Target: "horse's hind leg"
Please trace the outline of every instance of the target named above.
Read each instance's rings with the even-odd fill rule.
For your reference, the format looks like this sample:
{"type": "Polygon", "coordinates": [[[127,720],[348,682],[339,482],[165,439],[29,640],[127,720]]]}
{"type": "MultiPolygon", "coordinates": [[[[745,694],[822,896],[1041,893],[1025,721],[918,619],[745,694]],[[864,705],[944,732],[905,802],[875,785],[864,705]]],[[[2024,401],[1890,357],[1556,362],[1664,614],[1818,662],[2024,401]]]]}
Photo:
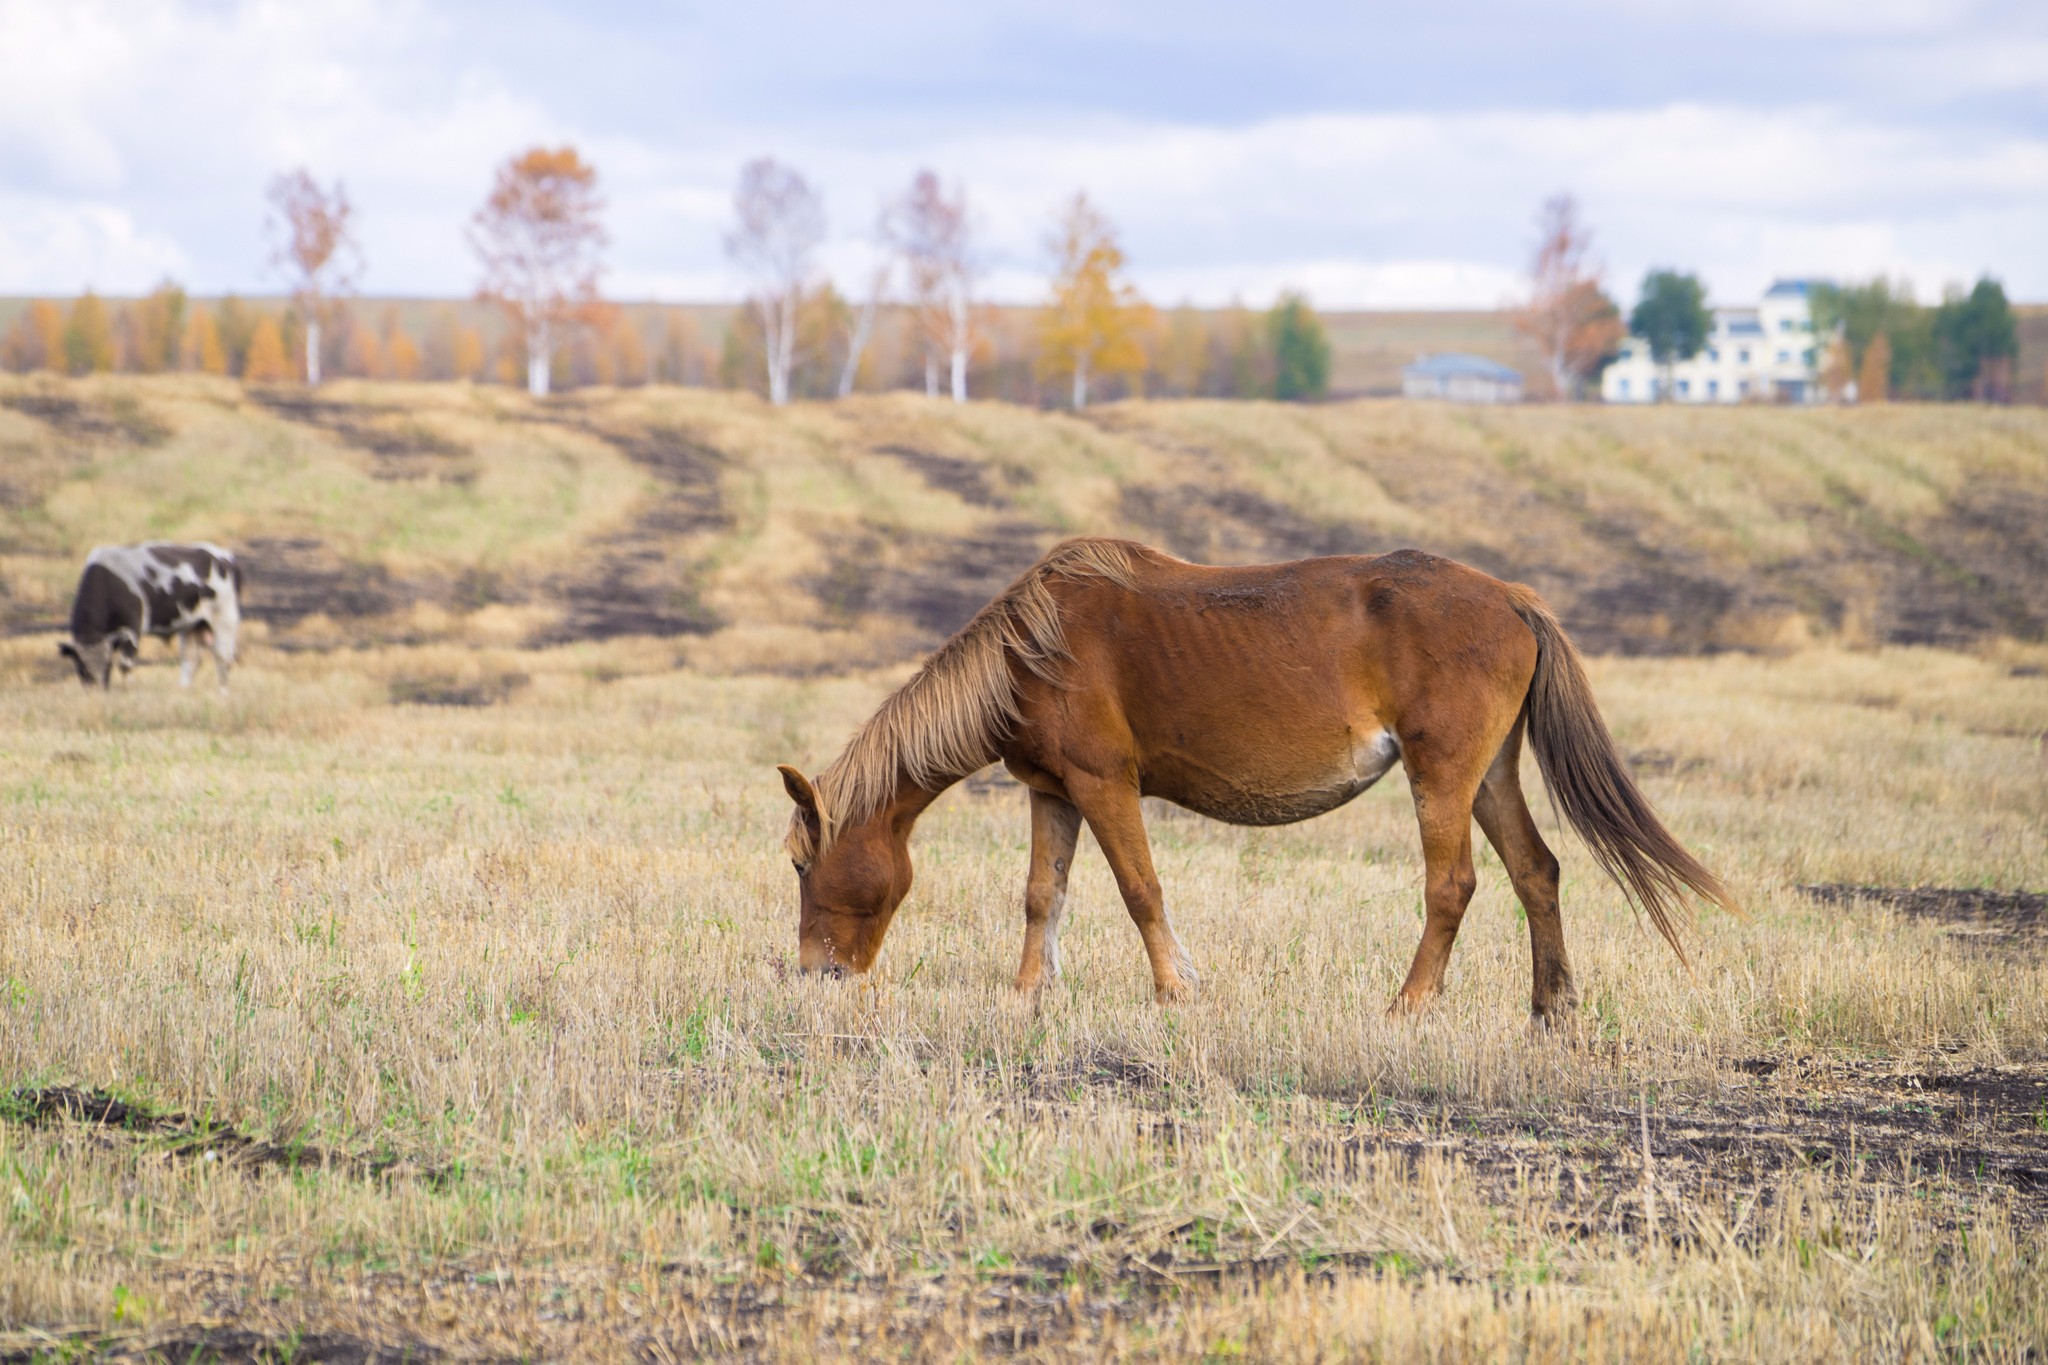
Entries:
{"type": "Polygon", "coordinates": [[[1532,951],[1532,1019],[1548,1026],[1570,1019],[1577,1012],[1578,998],[1564,938],[1558,901],[1559,864],[1541,837],[1527,805],[1519,778],[1522,726],[1518,723],[1502,746],[1481,785],[1474,804],[1474,815],[1506,868],[1527,917],[1532,951]]]}
{"type": "Polygon", "coordinates": [[[1447,961],[1476,882],[1471,852],[1472,794],[1469,786],[1462,788],[1446,783],[1433,789],[1417,783],[1415,796],[1425,861],[1425,927],[1409,972],[1390,1012],[1401,1013],[1418,1009],[1441,988],[1447,961]]]}
{"type": "Polygon", "coordinates": [[[1081,822],[1081,813],[1074,805],[1059,797],[1033,790],[1030,799],[1032,828],[1031,861],[1025,899],[1026,925],[1022,960],[1015,987],[1021,993],[1028,993],[1060,975],[1057,938],[1069,873],[1081,822]]]}

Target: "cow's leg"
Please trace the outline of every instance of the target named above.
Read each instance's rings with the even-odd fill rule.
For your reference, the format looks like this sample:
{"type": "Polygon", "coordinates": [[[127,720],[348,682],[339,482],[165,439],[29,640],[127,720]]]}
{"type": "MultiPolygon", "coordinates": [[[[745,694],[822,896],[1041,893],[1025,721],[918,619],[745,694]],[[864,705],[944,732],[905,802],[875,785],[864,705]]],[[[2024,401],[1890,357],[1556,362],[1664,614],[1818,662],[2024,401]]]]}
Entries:
{"type": "Polygon", "coordinates": [[[231,624],[216,628],[210,632],[211,652],[215,663],[219,688],[224,692],[228,689],[229,672],[235,660],[237,632],[231,624]]]}
{"type": "Polygon", "coordinates": [[[1507,869],[1528,921],[1532,958],[1532,1021],[1549,1027],[1573,1018],[1579,1005],[1558,910],[1559,864],[1543,840],[1527,806],[1519,778],[1521,728],[1519,724],[1505,742],[1485,776],[1474,804],[1475,817],[1507,869]]]}
{"type": "Polygon", "coordinates": [[[1110,865],[1127,908],[1141,935],[1153,974],[1156,1000],[1166,1002],[1190,997],[1199,980],[1189,957],[1170,928],[1150,853],[1138,791],[1118,781],[1070,774],[1066,782],[1069,794],[1089,826],[1110,865]]]}
{"type": "Polygon", "coordinates": [[[177,637],[180,663],[180,687],[190,688],[200,659],[201,647],[194,631],[181,631],[177,637]]]}
{"type": "Polygon", "coordinates": [[[1025,897],[1025,932],[1022,960],[1015,987],[1021,993],[1032,992],[1060,975],[1057,940],[1069,873],[1081,822],[1081,812],[1064,798],[1033,790],[1030,797],[1032,831],[1031,862],[1025,897]]]}

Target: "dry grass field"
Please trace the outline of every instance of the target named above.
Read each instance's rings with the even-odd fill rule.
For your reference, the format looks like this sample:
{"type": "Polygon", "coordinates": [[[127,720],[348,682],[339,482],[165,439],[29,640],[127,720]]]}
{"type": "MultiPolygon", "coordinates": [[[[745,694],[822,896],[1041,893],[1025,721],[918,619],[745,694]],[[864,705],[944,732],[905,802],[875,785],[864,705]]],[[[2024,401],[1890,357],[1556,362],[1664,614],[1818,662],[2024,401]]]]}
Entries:
{"type": "Polygon", "coordinates": [[[2048,421],[2018,413],[1474,413],[1387,404],[1304,410],[1134,404],[1081,420],[896,399],[778,413],[730,396],[655,391],[542,405],[462,388],[261,395],[181,380],[0,389],[0,888],[0,1358],[445,1359],[2041,1359],[2048,1333],[2048,647],[2039,642],[2040,529],[2000,530],[2047,487],[2048,421]],[[1421,862],[1401,776],[1314,823],[1255,831],[1154,811],[1159,874],[1206,986],[1191,1005],[1155,1008],[1136,937],[1085,835],[1065,924],[1065,981],[1031,1005],[1012,998],[1027,831],[1022,793],[991,771],[948,794],[918,830],[919,885],[867,982],[798,981],[779,760],[816,769],[956,614],[1053,533],[1116,528],[1220,557],[1416,541],[1481,557],[1538,581],[1609,654],[1592,667],[1611,725],[1670,824],[1737,889],[1750,918],[1702,917],[1690,976],[1563,835],[1565,921],[1586,1003],[1571,1035],[1529,1033],[1527,934],[1490,852],[1440,1005],[1415,1021],[1383,1016],[1420,929],[1421,862]],[[230,694],[180,689],[159,645],[126,688],[87,694],[58,670],[50,629],[86,544],[147,534],[206,535],[247,547],[258,623],[230,694]]]}

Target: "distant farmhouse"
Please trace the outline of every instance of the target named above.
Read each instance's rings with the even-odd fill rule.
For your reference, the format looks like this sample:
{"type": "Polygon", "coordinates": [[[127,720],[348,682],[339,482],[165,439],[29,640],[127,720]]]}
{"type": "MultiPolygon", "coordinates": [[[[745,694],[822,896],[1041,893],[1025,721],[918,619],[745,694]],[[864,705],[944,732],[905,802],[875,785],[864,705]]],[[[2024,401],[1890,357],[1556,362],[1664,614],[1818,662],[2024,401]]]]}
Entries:
{"type": "Polygon", "coordinates": [[[1454,353],[1420,357],[1402,370],[1402,389],[1404,396],[1476,403],[1514,403],[1522,400],[1524,386],[1523,376],[1512,368],[1475,355],[1454,353]]]}
{"type": "Polygon", "coordinates": [[[1633,335],[1625,339],[1618,359],[1606,368],[1601,381],[1602,400],[1612,403],[1649,403],[1665,397],[1681,403],[1816,402],[1823,396],[1817,382],[1818,348],[1812,329],[1809,299],[1810,280],[1786,280],[1773,283],[1756,308],[1715,308],[1713,329],[1700,353],[1671,367],[1669,395],[1659,393],[1665,379],[1644,340],[1633,335]]]}

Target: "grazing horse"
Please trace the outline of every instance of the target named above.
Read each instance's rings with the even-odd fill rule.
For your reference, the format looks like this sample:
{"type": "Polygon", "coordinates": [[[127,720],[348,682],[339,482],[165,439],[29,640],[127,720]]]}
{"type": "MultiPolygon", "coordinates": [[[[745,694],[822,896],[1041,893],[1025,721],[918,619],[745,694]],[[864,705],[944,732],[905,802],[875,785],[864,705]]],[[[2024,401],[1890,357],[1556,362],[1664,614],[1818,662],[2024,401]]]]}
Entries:
{"type": "Polygon", "coordinates": [[[800,879],[799,966],[836,975],[867,972],[913,879],[907,841],[920,814],[950,785],[998,758],[1030,792],[1032,838],[1019,991],[1033,991],[1059,972],[1056,935],[1081,822],[1093,831],[1145,946],[1158,1001],[1182,998],[1197,980],[1166,914],[1142,816],[1141,797],[1155,796],[1231,824],[1272,825],[1304,820],[1344,805],[1401,762],[1411,783],[1426,866],[1426,926],[1394,1010],[1414,1010],[1436,993],[1475,882],[1471,828],[1474,816],[1504,863],[1528,918],[1533,962],[1532,1014],[1544,1024],[1573,1014],[1578,1003],[1558,909],[1559,866],[1533,822],[1518,781],[1524,731],[1556,803],[1598,861],[1685,959],[1673,916],[1685,890],[1735,909],[1723,885],[1666,830],[1630,776],[1599,713],[1575,647],[1534,591],[1416,550],[1232,568],[1195,565],[1130,541],[1079,538],[1058,545],[946,643],[880,707],[814,782],[790,765],[778,768],[796,807],[785,843],[800,879]]]}

